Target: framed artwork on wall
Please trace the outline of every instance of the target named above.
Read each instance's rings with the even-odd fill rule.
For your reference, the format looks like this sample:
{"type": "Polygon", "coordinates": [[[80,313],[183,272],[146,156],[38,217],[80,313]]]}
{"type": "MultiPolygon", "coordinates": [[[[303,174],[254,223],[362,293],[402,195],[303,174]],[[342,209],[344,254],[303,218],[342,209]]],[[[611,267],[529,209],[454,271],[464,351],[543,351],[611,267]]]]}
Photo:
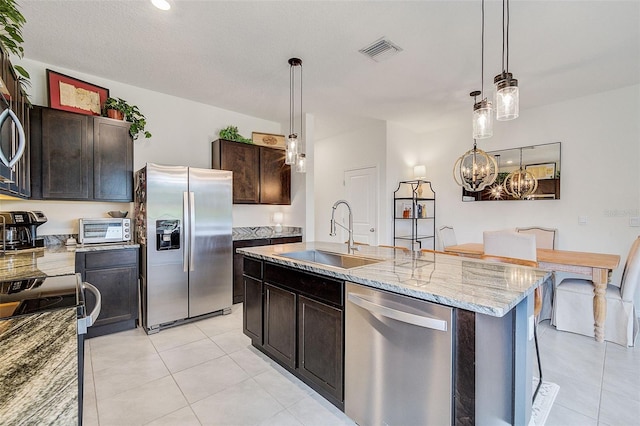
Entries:
{"type": "Polygon", "coordinates": [[[526,165],[525,168],[528,171],[537,179],[551,179],[555,178],[556,170],[556,163],[542,163],[540,164],[534,164],[526,165]]]}
{"type": "Polygon", "coordinates": [[[63,74],[47,69],[47,83],[49,103],[49,107],[56,109],[79,113],[89,115],[101,115],[102,107],[109,96],[109,89],[98,86],[63,74]]]}

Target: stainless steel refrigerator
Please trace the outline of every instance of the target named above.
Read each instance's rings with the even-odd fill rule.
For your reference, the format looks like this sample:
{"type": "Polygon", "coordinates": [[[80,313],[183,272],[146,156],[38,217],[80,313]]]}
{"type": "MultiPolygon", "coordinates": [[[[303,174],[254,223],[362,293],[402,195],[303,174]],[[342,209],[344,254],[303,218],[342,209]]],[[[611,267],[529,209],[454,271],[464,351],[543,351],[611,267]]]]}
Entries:
{"type": "Polygon", "coordinates": [[[140,272],[142,325],[147,333],[154,333],[163,328],[214,313],[228,313],[232,304],[232,173],[227,171],[177,166],[167,166],[147,163],[145,167],[135,173],[135,229],[136,241],[141,245],[141,265],[140,272]]]}

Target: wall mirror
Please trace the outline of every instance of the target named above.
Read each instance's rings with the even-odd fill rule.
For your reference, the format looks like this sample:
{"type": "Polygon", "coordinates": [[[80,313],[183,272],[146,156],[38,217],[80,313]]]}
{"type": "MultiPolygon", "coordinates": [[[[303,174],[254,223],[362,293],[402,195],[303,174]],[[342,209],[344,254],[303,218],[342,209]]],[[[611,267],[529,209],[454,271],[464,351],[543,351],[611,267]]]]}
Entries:
{"type": "Polygon", "coordinates": [[[498,165],[498,176],[492,185],[479,192],[469,192],[463,189],[462,201],[499,201],[524,199],[525,200],[547,200],[560,198],[560,178],[561,142],[528,146],[496,151],[488,151],[487,154],[494,156],[498,165]],[[521,168],[525,171],[530,173],[529,177],[535,178],[537,186],[534,192],[521,197],[510,195],[505,189],[505,185],[508,181],[509,174],[521,168]]]}

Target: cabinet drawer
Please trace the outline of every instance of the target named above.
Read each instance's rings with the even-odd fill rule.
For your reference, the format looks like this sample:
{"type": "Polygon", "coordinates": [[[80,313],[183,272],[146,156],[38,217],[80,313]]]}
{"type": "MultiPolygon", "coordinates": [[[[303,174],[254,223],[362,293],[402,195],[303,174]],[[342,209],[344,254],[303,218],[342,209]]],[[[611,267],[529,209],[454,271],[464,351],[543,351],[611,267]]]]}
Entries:
{"type": "Polygon", "coordinates": [[[343,282],[325,277],[287,268],[270,263],[265,263],[264,268],[264,281],[269,283],[276,284],[295,291],[301,294],[306,295],[319,300],[327,302],[336,306],[343,306],[343,282]]]}
{"type": "Polygon", "coordinates": [[[288,237],[272,238],[270,242],[271,242],[272,245],[289,243],[293,243],[302,242],[302,237],[298,236],[296,237],[288,237]]]}
{"type": "Polygon", "coordinates": [[[138,262],[136,249],[115,249],[117,250],[112,250],[92,252],[85,253],[83,270],[84,269],[107,268],[125,265],[136,265],[138,262]]]}
{"type": "Polygon", "coordinates": [[[263,262],[255,259],[251,258],[245,256],[243,262],[243,270],[245,275],[256,278],[262,280],[262,268],[263,262]]]}

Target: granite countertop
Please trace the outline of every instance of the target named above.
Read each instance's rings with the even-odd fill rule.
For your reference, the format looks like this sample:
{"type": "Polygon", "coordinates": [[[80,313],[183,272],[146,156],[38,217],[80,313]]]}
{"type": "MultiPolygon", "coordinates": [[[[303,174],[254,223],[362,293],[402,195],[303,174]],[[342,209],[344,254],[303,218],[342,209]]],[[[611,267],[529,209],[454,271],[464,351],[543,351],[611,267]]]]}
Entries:
{"type": "Polygon", "coordinates": [[[256,227],[234,227],[232,230],[232,237],[233,241],[248,240],[256,239],[273,238],[296,237],[303,237],[302,228],[296,227],[283,226],[281,231],[276,231],[275,227],[269,226],[258,226],[256,227]]]}
{"type": "Polygon", "coordinates": [[[314,242],[236,249],[238,253],[263,260],[356,283],[363,285],[492,316],[502,317],[528,296],[550,276],[550,272],[538,269],[507,264],[494,263],[470,258],[440,253],[416,252],[372,246],[362,246],[354,255],[384,260],[378,263],[347,269],[287,258],[279,255],[289,252],[317,249],[338,253],[347,253],[346,244],[314,242]]]}
{"type": "Polygon", "coordinates": [[[58,245],[52,246],[45,248],[38,248],[16,251],[9,251],[5,254],[0,256],[0,276],[2,280],[16,280],[38,276],[54,276],[75,274],[75,252],[82,252],[134,248],[140,247],[138,244],[126,243],[115,243],[113,244],[85,245],[74,245],[70,246],[58,245]]]}

